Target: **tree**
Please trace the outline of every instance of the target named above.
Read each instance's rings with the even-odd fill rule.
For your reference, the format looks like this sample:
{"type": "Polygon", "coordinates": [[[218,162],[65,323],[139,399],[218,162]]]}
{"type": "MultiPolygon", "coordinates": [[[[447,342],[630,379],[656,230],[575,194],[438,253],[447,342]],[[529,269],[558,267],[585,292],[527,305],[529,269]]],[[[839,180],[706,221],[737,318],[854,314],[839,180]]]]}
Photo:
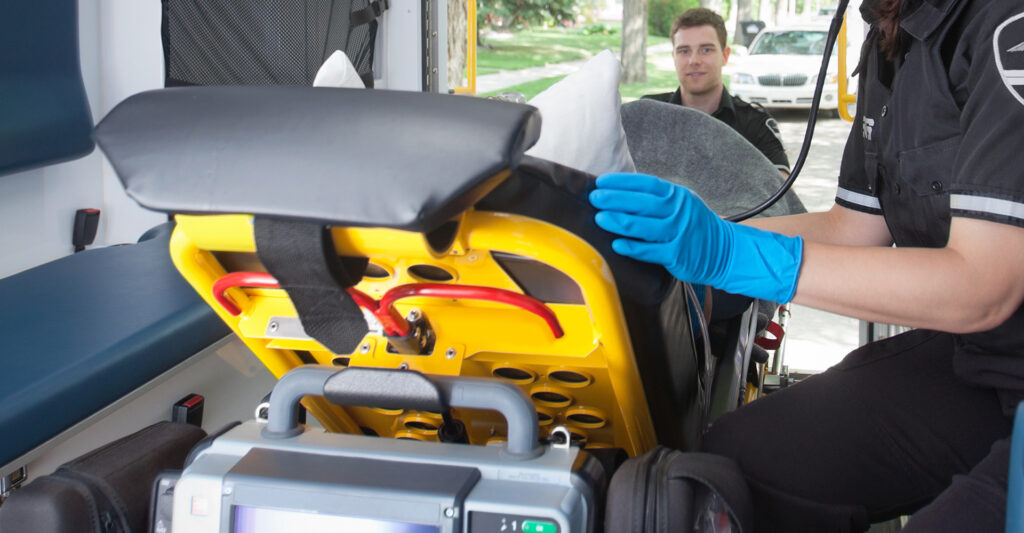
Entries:
{"type": "Polygon", "coordinates": [[[477,17],[478,23],[478,29],[487,26],[508,30],[527,26],[547,23],[552,24],[557,24],[575,21],[578,0],[489,0],[488,2],[478,3],[477,17]]]}
{"type": "Polygon", "coordinates": [[[759,0],[758,11],[758,20],[765,21],[765,22],[769,21],[773,12],[771,0],[759,0]]]}
{"type": "Polygon", "coordinates": [[[720,14],[724,17],[728,15],[721,12],[723,4],[722,0],[700,0],[700,6],[710,9],[720,14]]]}
{"type": "Polygon", "coordinates": [[[733,34],[733,43],[737,44],[746,45],[744,39],[742,22],[751,20],[751,7],[752,0],[733,0],[736,7],[736,19],[735,30],[733,34]]]}
{"type": "Polygon", "coordinates": [[[623,0],[623,25],[621,47],[621,60],[623,68],[622,82],[627,84],[638,83],[646,83],[646,42],[648,22],[648,11],[647,0],[623,0]]]}
{"type": "Polygon", "coordinates": [[[669,33],[673,22],[678,15],[687,10],[699,6],[698,0],[649,0],[647,5],[648,13],[648,31],[652,34],[670,37],[669,33]]]}
{"type": "Polygon", "coordinates": [[[774,24],[780,24],[794,14],[794,4],[793,0],[775,0],[776,2],[774,16],[774,24]]]}
{"type": "Polygon", "coordinates": [[[448,90],[452,90],[458,87],[462,86],[467,64],[467,51],[468,45],[467,40],[468,30],[467,11],[468,7],[467,0],[447,0],[447,41],[448,59],[447,64],[448,90]]]}

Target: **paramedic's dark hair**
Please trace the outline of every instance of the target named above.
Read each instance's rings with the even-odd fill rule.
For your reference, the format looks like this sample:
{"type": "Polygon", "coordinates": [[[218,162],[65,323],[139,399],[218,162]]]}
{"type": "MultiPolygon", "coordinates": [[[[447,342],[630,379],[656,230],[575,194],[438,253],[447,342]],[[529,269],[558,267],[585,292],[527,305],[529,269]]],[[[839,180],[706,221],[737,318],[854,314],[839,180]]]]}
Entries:
{"type": "Polygon", "coordinates": [[[875,14],[877,17],[876,25],[881,35],[881,49],[887,53],[887,57],[891,60],[895,58],[900,49],[899,24],[899,13],[902,2],[901,0],[883,0],[876,3],[875,14]]]}
{"type": "Polygon", "coordinates": [[[713,27],[718,35],[722,50],[726,49],[727,33],[724,21],[720,15],[714,11],[706,8],[699,7],[690,9],[677,16],[672,25],[669,36],[674,42],[674,36],[679,29],[684,28],[689,28],[707,25],[713,27]]]}

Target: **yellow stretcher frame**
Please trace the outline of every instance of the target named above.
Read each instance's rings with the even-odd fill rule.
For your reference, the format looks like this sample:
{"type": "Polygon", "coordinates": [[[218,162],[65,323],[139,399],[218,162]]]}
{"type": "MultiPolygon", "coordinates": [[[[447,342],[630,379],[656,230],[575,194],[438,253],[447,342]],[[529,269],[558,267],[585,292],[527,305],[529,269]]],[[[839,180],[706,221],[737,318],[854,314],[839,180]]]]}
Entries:
{"type": "MultiPolygon", "coordinates": [[[[355,287],[376,299],[393,286],[424,281],[411,273],[410,266],[426,264],[452,274],[452,283],[494,287],[523,292],[495,260],[492,251],[512,254],[542,262],[571,277],[581,290],[585,304],[549,304],[565,330],[565,336],[556,340],[542,319],[519,309],[494,302],[439,300],[419,297],[399,301],[395,306],[404,317],[413,307],[428,318],[436,334],[435,348],[430,355],[402,355],[388,351],[386,337],[371,331],[352,354],[333,354],[313,339],[268,337],[270,323],[297,316],[286,293],[279,289],[230,288],[228,295],[243,311],[234,317],[216,302],[211,291],[215,281],[227,273],[220,259],[235,255],[256,263],[252,215],[179,215],[170,245],[172,260],[183,276],[276,377],[304,363],[297,352],[306,351],[322,364],[408,368],[426,373],[503,379],[519,385],[538,407],[542,436],[556,425],[563,425],[590,447],[621,447],[631,456],[645,452],[656,444],[655,432],[612,272],[600,254],[581,238],[551,224],[522,216],[469,210],[460,216],[459,229],[447,250],[434,250],[422,234],[382,228],[331,228],[336,248],[341,255],[364,256],[389,275],[386,279],[365,279],[355,287]]],[[[437,413],[337,407],[320,398],[306,398],[305,406],[329,431],[370,434],[436,441],[437,413]]],[[[479,444],[504,440],[504,423],[496,414],[457,413],[466,423],[471,442],[479,444]]]]}

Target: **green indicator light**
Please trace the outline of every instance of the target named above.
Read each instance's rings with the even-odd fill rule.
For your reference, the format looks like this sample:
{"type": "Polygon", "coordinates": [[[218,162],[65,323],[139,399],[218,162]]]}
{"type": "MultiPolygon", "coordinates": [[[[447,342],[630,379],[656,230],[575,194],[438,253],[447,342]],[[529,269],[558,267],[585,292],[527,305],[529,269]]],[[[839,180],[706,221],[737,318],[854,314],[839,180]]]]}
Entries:
{"type": "Polygon", "coordinates": [[[556,533],[557,527],[555,523],[543,521],[527,520],[523,522],[522,531],[525,533],[556,533]]]}

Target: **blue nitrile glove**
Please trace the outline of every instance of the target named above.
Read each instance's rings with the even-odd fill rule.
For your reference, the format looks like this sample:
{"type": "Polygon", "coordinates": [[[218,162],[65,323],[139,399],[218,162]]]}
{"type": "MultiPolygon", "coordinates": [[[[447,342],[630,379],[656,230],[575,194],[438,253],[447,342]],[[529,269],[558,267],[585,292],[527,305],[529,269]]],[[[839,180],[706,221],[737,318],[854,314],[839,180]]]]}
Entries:
{"type": "Polygon", "coordinates": [[[782,303],[788,302],[794,296],[802,258],[803,240],[799,237],[790,237],[723,220],[707,207],[697,195],[685,188],[649,175],[620,173],[600,176],[596,182],[597,189],[591,192],[589,198],[592,205],[600,210],[595,219],[600,228],[627,237],[613,240],[613,248],[617,253],[639,260],[663,265],[678,279],[689,282],[706,284],[730,292],[782,303]]]}

